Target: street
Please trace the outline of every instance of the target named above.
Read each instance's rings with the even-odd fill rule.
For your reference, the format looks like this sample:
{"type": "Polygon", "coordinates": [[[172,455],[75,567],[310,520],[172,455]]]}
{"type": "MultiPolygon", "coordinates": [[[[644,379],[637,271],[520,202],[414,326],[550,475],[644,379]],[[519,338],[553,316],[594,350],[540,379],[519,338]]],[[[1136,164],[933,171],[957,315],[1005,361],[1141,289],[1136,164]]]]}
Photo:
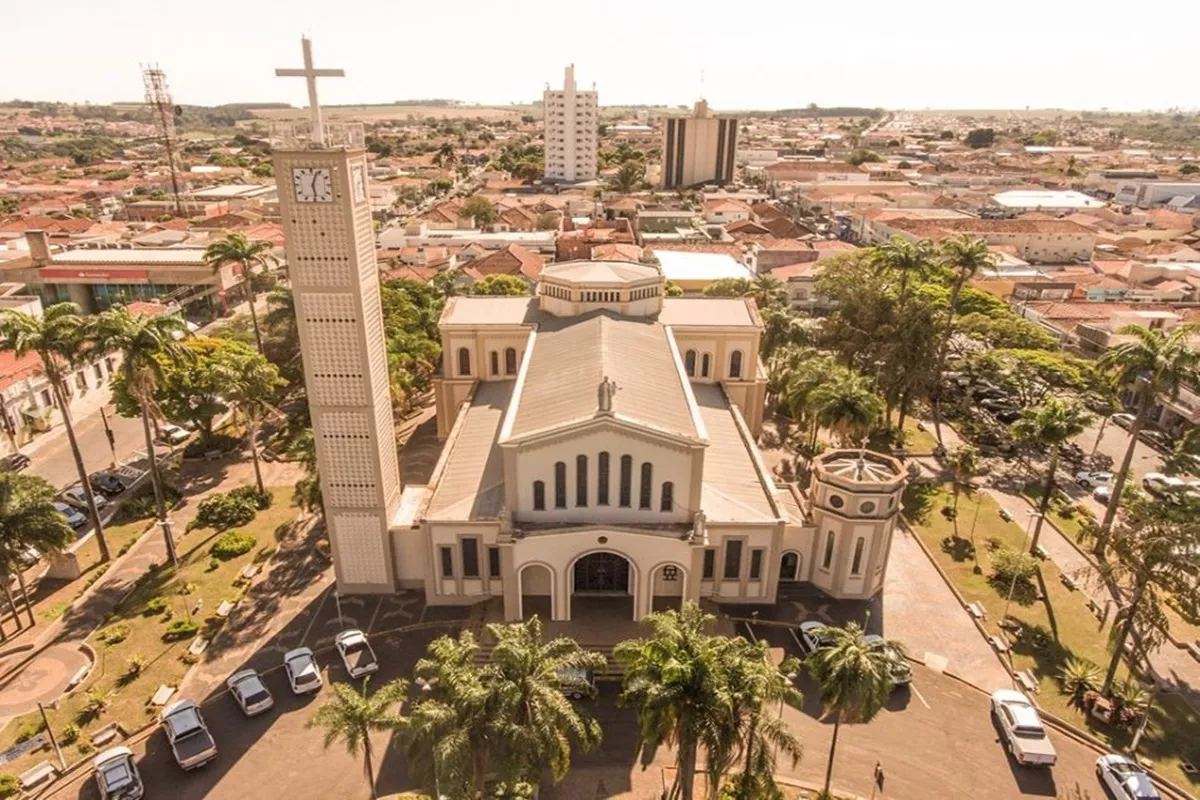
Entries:
{"type": "MultiPolygon", "coordinates": [[[[78,481],[77,470],[64,429],[59,425],[48,435],[56,438],[31,451],[31,464],[24,472],[47,479],[57,489],[64,488],[78,481]]],[[[75,432],[88,474],[111,466],[112,455],[105,433],[101,415],[98,410],[86,416],[75,420],[75,432]]],[[[119,417],[109,405],[105,410],[114,435],[117,458],[122,461],[126,460],[136,451],[144,450],[144,437],[140,418],[119,417]]]]}

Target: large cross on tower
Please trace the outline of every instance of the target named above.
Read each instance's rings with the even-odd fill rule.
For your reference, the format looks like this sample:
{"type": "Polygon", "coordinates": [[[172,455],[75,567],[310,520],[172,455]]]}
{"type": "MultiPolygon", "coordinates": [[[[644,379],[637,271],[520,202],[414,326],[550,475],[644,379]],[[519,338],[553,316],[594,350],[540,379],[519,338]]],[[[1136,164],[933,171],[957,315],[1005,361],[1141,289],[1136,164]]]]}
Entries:
{"type": "Polygon", "coordinates": [[[311,40],[305,36],[302,40],[302,45],[304,69],[276,68],[275,75],[282,77],[302,77],[306,79],[312,127],[310,142],[318,146],[323,146],[325,142],[320,106],[318,102],[316,81],[317,77],[345,77],[345,72],[341,69],[315,69],[313,64],[311,40]]]}

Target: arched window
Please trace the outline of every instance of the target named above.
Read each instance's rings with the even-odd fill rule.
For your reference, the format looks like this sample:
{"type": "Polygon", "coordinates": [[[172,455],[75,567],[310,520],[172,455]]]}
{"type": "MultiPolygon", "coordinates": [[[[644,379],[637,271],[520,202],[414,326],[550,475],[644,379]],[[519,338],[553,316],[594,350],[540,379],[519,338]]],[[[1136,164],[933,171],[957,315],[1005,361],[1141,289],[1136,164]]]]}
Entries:
{"type": "Polygon", "coordinates": [[[499,363],[499,356],[497,352],[493,351],[490,354],[490,361],[491,373],[494,377],[500,374],[499,363]]]}
{"type": "Polygon", "coordinates": [[[687,375],[691,377],[695,377],[697,353],[693,350],[687,350],[685,357],[685,370],[687,375]]]}
{"type": "Polygon", "coordinates": [[[584,455],[578,455],[576,459],[576,507],[586,507],[588,504],[588,458],[584,455]]]}
{"type": "Polygon", "coordinates": [[[861,574],[862,560],[864,551],[865,541],[864,537],[859,537],[856,541],[852,560],[852,564],[850,572],[851,575],[857,575],[861,574]]]}
{"type": "Polygon", "coordinates": [[[565,462],[556,462],[555,467],[555,508],[567,508],[566,495],[567,497],[566,480],[566,466],[565,462]]]}
{"type": "Polygon", "coordinates": [[[710,354],[704,353],[702,360],[701,377],[706,378],[710,376],[711,360],[710,354]]]}
{"type": "Polygon", "coordinates": [[[471,364],[470,353],[467,348],[463,347],[458,349],[458,371],[461,376],[471,376],[471,364]]]}
{"type": "Polygon", "coordinates": [[[827,535],[822,564],[823,569],[828,570],[831,565],[834,551],[835,535],[831,530],[827,535]]]}
{"type": "Polygon", "coordinates": [[[652,466],[650,462],[645,462],[641,465],[640,476],[639,509],[650,509],[652,497],[652,466]]]}
{"type": "Polygon", "coordinates": [[[620,468],[619,505],[626,508],[630,507],[631,503],[632,459],[631,455],[623,455],[620,460],[620,468]]]}
{"type": "Polygon", "coordinates": [[[669,512],[673,511],[673,483],[669,481],[662,483],[661,496],[661,503],[660,510],[664,512],[669,512]]]}
{"type": "Polygon", "coordinates": [[[540,511],[545,510],[545,486],[544,482],[539,480],[534,482],[533,487],[533,502],[534,510],[540,511]]]}
{"type": "Polygon", "coordinates": [[[597,505],[609,505],[609,453],[606,451],[598,453],[598,476],[597,499],[597,505]]]}
{"type": "Polygon", "coordinates": [[[515,375],[517,371],[517,357],[516,350],[510,347],[505,350],[504,360],[505,358],[505,373],[508,375],[515,375]]]}
{"type": "Polygon", "coordinates": [[[742,352],[739,350],[734,350],[731,356],[730,365],[730,377],[736,379],[740,379],[742,372],[742,352]]]}

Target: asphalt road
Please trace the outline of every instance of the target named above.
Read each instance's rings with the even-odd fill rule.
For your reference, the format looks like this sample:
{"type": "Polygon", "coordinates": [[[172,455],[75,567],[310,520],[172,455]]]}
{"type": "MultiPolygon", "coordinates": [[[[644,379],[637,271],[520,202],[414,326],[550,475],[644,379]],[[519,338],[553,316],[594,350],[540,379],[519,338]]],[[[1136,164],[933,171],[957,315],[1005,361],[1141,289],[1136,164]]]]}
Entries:
{"type": "MultiPolygon", "coordinates": [[[[24,472],[44,478],[57,488],[64,488],[78,482],[78,475],[67,437],[60,428],[55,431],[55,440],[47,443],[33,452],[30,465],[24,472]]],[[[101,415],[98,411],[75,421],[75,430],[88,474],[111,466],[112,454],[105,434],[101,415]]],[[[144,449],[144,438],[140,418],[126,418],[117,416],[110,406],[106,410],[115,441],[117,458],[123,461],[127,459],[136,451],[144,449]]]]}

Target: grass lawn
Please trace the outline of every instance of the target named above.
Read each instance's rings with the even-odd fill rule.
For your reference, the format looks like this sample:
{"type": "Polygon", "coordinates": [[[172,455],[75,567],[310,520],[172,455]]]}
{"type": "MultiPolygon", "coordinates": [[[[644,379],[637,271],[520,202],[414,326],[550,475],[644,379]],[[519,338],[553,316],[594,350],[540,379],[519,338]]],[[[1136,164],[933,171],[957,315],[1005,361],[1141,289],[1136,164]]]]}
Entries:
{"type": "Polygon", "coordinates": [[[927,430],[920,430],[917,426],[920,421],[910,416],[905,420],[904,431],[906,450],[911,454],[930,454],[937,445],[937,441],[932,428],[932,423],[920,422],[927,430]]]}
{"type": "MultiPolygon", "coordinates": [[[[1012,646],[1012,664],[1015,670],[1029,669],[1040,683],[1038,702],[1051,712],[1121,749],[1128,746],[1133,731],[1120,730],[1083,714],[1069,703],[1070,698],[1061,692],[1056,676],[1068,657],[1084,658],[1106,668],[1110,658],[1107,646],[1110,625],[1102,625],[1088,609],[1082,592],[1068,590],[1060,581],[1061,573],[1051,561],[1042,561],[1038,582],[1045,599],[1037,600],[1035,591],[1017,589],[1008,614],[1022,624],[1023,634],[1012,646]]],[[[983,624],[990,634],[1000,632],[998,624],[1003,615],[1009,585],[990,582],[989,539],[1020,550],[1025,532],[1016,522],[1004,522],[993,499],[982,492],[960,497],[958,513],[960,541],[947,547],[942,542],[954,534],[954,525],[940,511],[951,502],[951,493],[943,486],[910,486],[905,504],[911,526],[968,603],[979,601],[988,612],[983,624]],[[977,575],[970,547],[973,520],[977,556],[983,572],[977,575]]],[[[1138,752],[1154,761],[1155,768],[1175,784],[1190,788],[1193,784],[1179,767],[1180,757],[1197,764],[1200,759],[1200,717],[1177,698],[1160,695],[1138,752]]],[[[1118,672],[1118,684],[1129,675],[1123,663],[1118,672]]]]}
{"type": "MultiPolygon", "coordinates": [[[[1061,504],[1052,499],[1048,514],[1049,518],[1062,533],[1076,542],[1080,542],[1081,522],[1090,514],[1090,510],[1081,511],[1079,506],[1073,504],[1072,508],[1065,516],[1061,504]]],[[[1021,493],[1036,507],[1040,506],[1042,495],[1042,481],[1027,483],[1021,493]]]]}
{"type": "MultiPolygon", "coordinates": [[[[238,600],[246,589],[239,573],[249,564],[267,561],[296,517],[297,510],[290,502],[292,487],[273,488],[274,504],[237,531],[255,537],[254,546],[244,554],[224,561],[213,558],[210,549],[221,534],[209,529],[194,529],[180,541],[180,567],[177,573],[162,565],[145,574],[129,597],[113,612],[110,619],[87,640],[98,654],[98,662],[83,686],[60,702],[51,722],[62,742],[62,730],[72,724],[79,728],[78,740],[63,750],[69,763],[90,753],[89,732],[114,721],[130,732],[152,720],[157,710],[148,704],[159,685],[177,686],[189,667],[187,652],[192,637],[166,642],[163,637],[171,621],[192,619],[209,638],[225,622],[213,613],[222,600],[238,600]],[[97,713],[88,711],[89,695],[98,692],[108,699],[107,708],[97,713]],[[129,663],[139,655],[146,663],[139,675],[129,673],[129,663]]],[[[23,729],[37,731],[38,713],[12,721],[0,735],[0,751],[11,746],[23,729]]],[[[5,773],[18,774],[48,756],[45,751],[38,751],[3,767],[5,773]]]]}

